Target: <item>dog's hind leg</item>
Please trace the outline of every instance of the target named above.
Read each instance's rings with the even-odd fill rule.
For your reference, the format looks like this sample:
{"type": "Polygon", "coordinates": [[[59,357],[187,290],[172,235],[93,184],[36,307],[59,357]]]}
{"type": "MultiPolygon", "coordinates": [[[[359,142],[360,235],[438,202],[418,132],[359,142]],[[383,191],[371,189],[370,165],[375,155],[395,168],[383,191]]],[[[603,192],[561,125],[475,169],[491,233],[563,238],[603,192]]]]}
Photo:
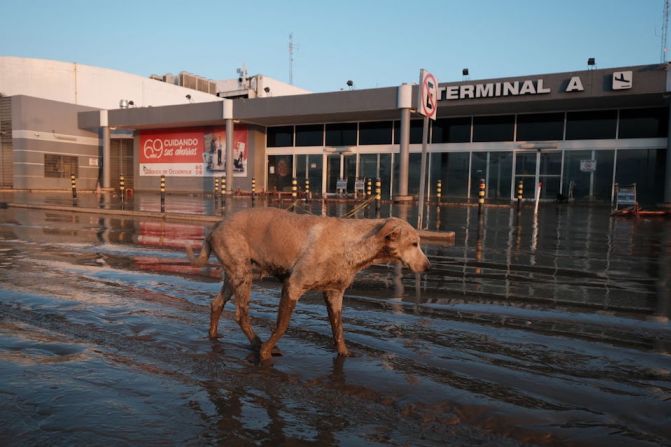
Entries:
{"type": "Polygon", "coordinates": [[[230,300],[233,294],[233,290],[230,285],[227,278],[225,279],[221,289],[210,305],[210,317],[209,338],[216,338],[218,331],[218,323],[225,304],[230,300]]]}
{"type": "Polygon", "coordinates": [[[332,330],[334,344],[337,350],[339,356],[348,356],[349,352],[346,346],[344,338],[344,333],[342,321],[342,311],[343,291],[328,291],[324,293],[324,297],[332,330]]]}

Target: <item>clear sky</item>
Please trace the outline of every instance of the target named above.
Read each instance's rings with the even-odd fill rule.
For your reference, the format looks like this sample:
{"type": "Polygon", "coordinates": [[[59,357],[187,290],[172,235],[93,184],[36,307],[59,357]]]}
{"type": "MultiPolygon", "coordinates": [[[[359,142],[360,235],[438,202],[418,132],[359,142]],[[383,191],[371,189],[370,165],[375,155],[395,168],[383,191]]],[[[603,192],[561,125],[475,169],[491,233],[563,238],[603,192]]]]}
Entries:
{"type": "Polygon", "coordinates": [[[116,69],[144,76],[185,70],[212,79],[229,79],[237,77],[235,69],[245,63],[250,74],[262,74],[289,82],[289,33],[294,35],[293,84],[314,91],[331,91],[346,88],[346,80],[353,80],[355,88],[392,86],[417,81],[420,67],[430,70],[441,82],[462,80],[461,69],[468,66],[472,79],[538,74],[586,69],[587,57],[595,57],[599,68],[655,63],[660,62],[663,0],[421,0],[417,1],[377,0],[285,0],[281,1],[147,0],[0,0],[0,55],[54,59],[116,69]]]}

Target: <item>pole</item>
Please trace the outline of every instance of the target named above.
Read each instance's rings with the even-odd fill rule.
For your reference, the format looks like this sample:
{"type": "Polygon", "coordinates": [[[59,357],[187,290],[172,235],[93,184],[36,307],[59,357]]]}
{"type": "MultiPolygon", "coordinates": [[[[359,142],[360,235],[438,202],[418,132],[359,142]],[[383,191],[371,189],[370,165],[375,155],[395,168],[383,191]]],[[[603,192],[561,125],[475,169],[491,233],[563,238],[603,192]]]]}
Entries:
{"type": "Polygon", "coordinates": [[[428,141],[429,125],[429,118],[425,115],[423,123],[422,150],[420,172],[420,185],[418,205],[418,211],[417,230],[422,229],[425,200],[426,180],[426,165],[428,141]]]}
{"type": "Polygon", "coordinates": [[[233,189],[233,134],[234,132],[233,119],[226,119],[226,167],[227,189],[227,194],[232,193],[233,189]]]}
{"type": "Polygon", "coordinates": [[[412,86],[409,84],[402,84],[398,91],[397,106],[401,110],[399,152],[400,161],[399,159],[400,169],[398,183],[399,186],[398,195],[395,199],[397,201],[404,201],[412,198],[408,196],[409,155],[410,127],[410,119],[412,104],[412,86]]]}

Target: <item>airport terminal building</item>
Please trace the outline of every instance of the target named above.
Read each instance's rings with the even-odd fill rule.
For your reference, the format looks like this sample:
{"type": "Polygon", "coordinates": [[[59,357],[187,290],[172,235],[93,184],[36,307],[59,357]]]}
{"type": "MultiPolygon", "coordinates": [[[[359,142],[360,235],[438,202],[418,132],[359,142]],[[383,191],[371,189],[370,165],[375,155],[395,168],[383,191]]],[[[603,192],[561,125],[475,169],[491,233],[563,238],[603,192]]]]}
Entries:
{"type": "MultiPolygon", "coordinates": [[[[82,172],[91,165],[91,186],[117,187],[119,174],[137,190],[158,190],[160,176],[165,174],[169,192],[211,192],[216,177],[230,176],[233,190],[250,190],[254,178],[258,190],[287,191],[294,176],[302,187],[306,178],[314,195],[336,194],[339,179],[347,181],[347,192],[352,194],[356,178],[381,178],[385,198],[398,197],[403,163],[408,165],[407,194],[418,194],[423,120],[417,115],[403,111],[412,106],[401,100],[400,91],[406,86],[295,95],[212,100],[195,103],[103,110],[50,101],[51,112],[70,119],[52,132],[54,145],[40,145],[46,178],[48,157],[69,153],[71,168],[82,172]]],[[[523,182],[525,198],[533,197],[534,186],[542,182],[542,199],[553,200],[559,197],[606,202],[613,200],[616,185],[636,184],[641,204],[671,203],[671,163],[668,134],[671,79],[667,63],[508,78],[440,83],[436,121],[431,123],[428,150],[428,194],[434,195],[436,181],[440,179],[445,200],[464,201],[476,199],[480,179],[485,179],[487,199],[504,202],[514,199],[518,182],[523,182]]],[[[36,143],[29,117],[43,107],[39,99],[19,95],[1,100],[12,103],[11,145],[26,148],[36,143]]],[[[36,189],[45,181],[36,176],[10,187],[36,189]]],[[[50,187],[69,188],[69,176],[61,184],[49,183],[50,187]]],[[[14,171],[21,170],[14,157],[14,171]]]]}

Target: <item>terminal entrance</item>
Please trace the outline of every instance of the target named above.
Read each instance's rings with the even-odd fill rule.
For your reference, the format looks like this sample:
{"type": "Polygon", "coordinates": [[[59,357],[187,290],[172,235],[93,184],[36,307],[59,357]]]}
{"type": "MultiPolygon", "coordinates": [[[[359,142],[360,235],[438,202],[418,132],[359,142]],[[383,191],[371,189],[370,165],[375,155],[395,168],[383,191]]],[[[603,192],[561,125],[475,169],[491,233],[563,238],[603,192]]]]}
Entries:
{"type": "Polygon", "coordinates": [[[338,193],[338,180],[346,180],[347,187],[345,193],[353,192],[356,178],[356,158],[355,154],[327,154],[326,158],[325,181],[327,195],[334,195],[338,193]]]}
{"type": "Polygon", "coordinates": [[[535,151],[516,152],[515,165],[515,191],[520,180],[524,186],[524,199],[533,199],[535,196],[535,189],[538,184],[542,182],[541,199],[556,199],[561,191],[562,157],[562,152],[558,150],[552,151],[535,151]]]}

